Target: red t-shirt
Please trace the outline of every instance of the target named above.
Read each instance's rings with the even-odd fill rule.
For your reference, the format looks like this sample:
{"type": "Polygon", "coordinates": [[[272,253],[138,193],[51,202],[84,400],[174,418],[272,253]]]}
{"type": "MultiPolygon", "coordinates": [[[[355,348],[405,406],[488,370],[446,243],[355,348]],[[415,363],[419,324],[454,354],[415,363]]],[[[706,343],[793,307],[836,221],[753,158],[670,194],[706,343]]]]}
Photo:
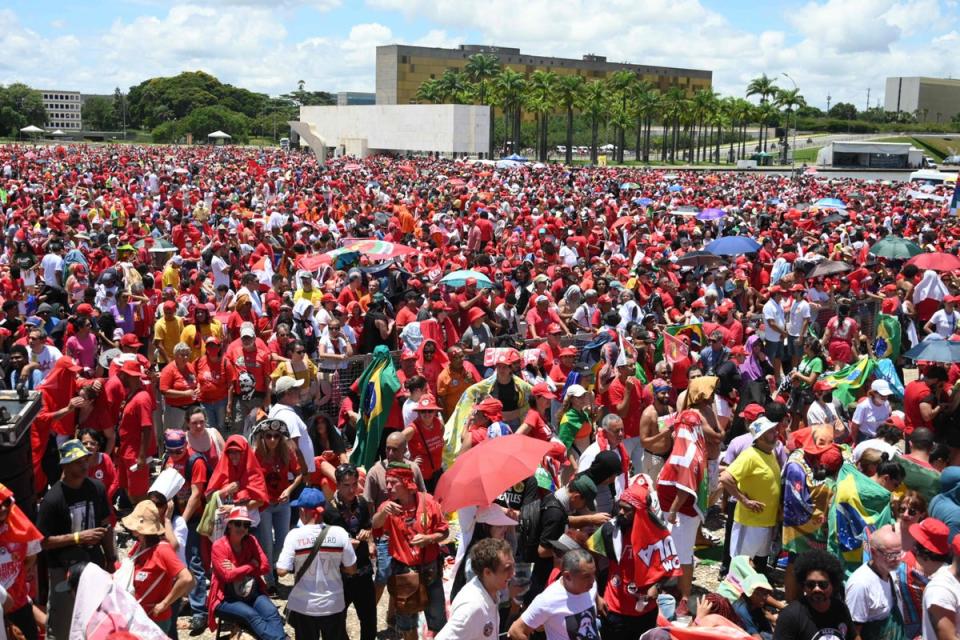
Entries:
{"type": "Polygon", "coordinates": [[[549,442],[554,432],[549,425],[539,413],[534,409],[530,409],[527,414],[523,423],[530,426],[529,436],[538,439],[549,442]]]}
{"type": "MultiPolygon", "coordinates": [[[[624,438],[638,437],[641,414],[646,407],[653,403],[652,392],[646,387],[642,385],[638,379],[631,377],[626,380],[632,388],[626,414],[623,418],[624,428],[624,438]]],[[[602,398],[602,402],[610,411],[615,412],[615,407],[622,402],[626,392],[626,386],[616,377],[610,384],[602,398]]]]}
{"type": "Polygon", "coordinates": [[[0,548],[6,552],[0,554],[0,571],[7,593],[7,603],[14,611],[23,607],[29,602],[29,593],[27,585],[27,573],[24,569],[23,564],[27,557],[38,555],[41,551],[41,541],[37,540],[29,543],[17,542],[0,542],[0,548]]]}
{"type": "Polygon", "coordinates": [[[279,503],[280,494],[290,486],[289,474],[298,475],[300,471],[298,459],[294,454],[288,455],[288,461],[284,463],[278,459],[268,461],[257,451],[256,456],[263,471],[271,505],[279,503]]]}
{"type": "MultiPolygon", "coordinates": [[[[199,458],[195,461],[190,470],[191,476],[178,493],[177,497],[183,500],[189,499],[193,485],[197,485],[203,495],[205,491],[209,475],[207,466],[208,464],[206,457],[201,454],[199,458]]],[[[185,454],[180,459],[167,458],[165,464],[165,468],[174,468],[182,477],[186,478],[189,459],[193,456],[198,454],[188,447],[185,454]]]]}
{"type": "Polygon", "coordinates": [[[417,321],[417,311],[413,310],[406,306],[402,307],[396,314],[395,323],[398,329],[400,329],[413,322],[417,321]]]}
{"type": "MultiPolygon", "coordinates": [[[[142,607],[149,615],[155,605],[162,601],[170,591],[176,581],[176,577],[184,567],[169,543],[161,540],[156,546],[133,559],[134,567],[133,577],[134,595],[142,607]]],[[[163,621],[169,619],[173,611],[169,608],[154,621],[163,621]]],[[[135,544],[131,551],[131,555],[136,554],[139,544],[135,544]]]]}
{"type": "MultiPolygon", "coordinates": [[[[153,415],[154,403],[146,389],[140,389],[129,400],[123,410],[119,425],[120,447],[121,451],[131,451],[136,455],[140,452],[142,430],[153,431],[153,415]]],[[[148,435],[147,455],[154,455],[157,451],[156,439],[148,435]]]]}
{"type": "Polygon", "coordinates": [[[243,350],[242,344],[238,342],[231,344],[227,351],[225,359],[227,375],[229,381],[236,384],[235,391],[239,392],[239,375],[245,371],[255,379],[255,391],[264,392],[268,389],[269,377],[272,371],[270,367],[270,354],[264,343],[259,340],[253,352],[243,350]]]}
{"type": "Polygon", "coordinates": [[[435,418],[431,424],[425,426],[419,418],[408,426],[414,428],[414,433],[408,444],[409,454],[411,459],[421,458],[420,468],[425,478],[430,478],[437,472],[441,470],[442,455],[444,446],[444,427],[439,418],[435,418]]]}
{"type": "MultiPolygon", "coordinates": [[[[101,431],[117,427],[120,416],[120,412],[126,393],[122,383],[117,376],[111,376],[101,381],[104,387],[94,401],[92,409],[80,426],[84,428],[91,428],[101,431]]],[[[97,380],[81,380],[80,386],[91,384],[97,380]]]]}
{"type": "Polygon", "coordinates": [[[431,495],[424,493],[417,493],[417,501],[424,500],[423,517],[417,518],[417,503],[404,509],[402,515],[388,515],[383,528],[374,530],[374,535],[380,537],[384,531],[390,534],[388,548],[391,557],[406,565],[420,565],[434,561],[439,556],[439,544],[434,544],[418,547],[412,547],[409,542],[416,533],[429,534],[448,533],[448,525],[439,505],[431,495]]]}
{"type": "Polygon", "coordinates": [[[211,403],[218,402],[226,399],[228,394],[229,381],[226,375],[224,360],[221,358],[217,364],[212,367],[207,357],[203,355],[195,364],[200,391],[199,398],[200,402],[211,403]]]}
{"type": "MultiPolygon", "coordinates": [[[[160,391],[165,394],[168,391],[182,391],[194,389],[197,384],[197,378],[195,373],[193,364],[187,363],[187,373],[183,374],[179,369],[175,363],[171,362],[164,367],[160,374],[159,383],[160,391]]],[[[187,407],[194,403],[193,398],[186,396],[168,397],[164,394],[164,401],[169,405],[175,407],[187,407]]]]}
{"type": "Polygon", "coordinates": [[[905,419],[906,432],[908,436],[914,429],[922,427],[931,428],[931,423],[924,421],[921,414],[919,405],[926,400],[934,404],[933,392],[927,384],[922,380],[916,380],[907,384],[904,391],[903,407],[905,419]]]}

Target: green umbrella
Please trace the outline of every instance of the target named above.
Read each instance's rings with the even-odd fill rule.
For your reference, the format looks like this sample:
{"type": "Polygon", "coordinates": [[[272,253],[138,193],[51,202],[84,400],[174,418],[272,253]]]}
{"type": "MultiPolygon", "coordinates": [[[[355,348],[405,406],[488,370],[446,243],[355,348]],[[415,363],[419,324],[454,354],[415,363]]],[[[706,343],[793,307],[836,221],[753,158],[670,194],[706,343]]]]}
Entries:
{"type": "MultiPolygon", "coordinates": [[[[175,251],[176,247],[170,242],[162,238],[154,238],[154,244],[150,249],[160,251],[175,251]]],[[[145,243],[144,239],[137,241],[134,246],[138,249],[143,248],[145,243]]]]}
{"type": "Polygon", "coordinates": [[[869,253],[879,257],[895,259],[908,259],[923,252],[923,251],[918,245],[898,237],[888,236],[878,242],[870,248],[869,253]]]}

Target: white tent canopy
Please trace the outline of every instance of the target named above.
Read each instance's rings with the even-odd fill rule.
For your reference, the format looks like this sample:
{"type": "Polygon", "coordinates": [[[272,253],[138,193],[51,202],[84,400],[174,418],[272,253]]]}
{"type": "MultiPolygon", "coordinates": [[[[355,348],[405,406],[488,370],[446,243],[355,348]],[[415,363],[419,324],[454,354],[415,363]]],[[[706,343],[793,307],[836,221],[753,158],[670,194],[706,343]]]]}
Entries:
{"type": "Polygon", "coordinates": [[[221,130],[216,131],[208,134],[207,138],[222,139],[230,139],[233,137],[226,133],[221,130]]]}
{"type": "Polygon", "coordinates": [[[22,128],[21,127],[20,132],[25,133],[42,133],[44,130],[34,125],[29,125],[22,128]]]}
{"type": "Polygon", "coordinates": [[[58,129],[51,133],[51,135],[56,136],[62,136],[66,134],[62,131],[63,130],[58,129]]]}

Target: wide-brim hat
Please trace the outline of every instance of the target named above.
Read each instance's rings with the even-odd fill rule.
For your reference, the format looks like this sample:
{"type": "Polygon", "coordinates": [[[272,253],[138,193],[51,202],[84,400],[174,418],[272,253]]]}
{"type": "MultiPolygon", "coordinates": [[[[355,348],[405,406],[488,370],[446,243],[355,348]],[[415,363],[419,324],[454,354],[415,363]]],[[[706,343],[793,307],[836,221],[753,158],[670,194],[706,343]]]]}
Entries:
{"type": "Polygon", "coordinates": [[[159,511],[153,502],[149,500],[143,500],[137,504],[132,512],[122,519],[122,523],[129,531],[143,535],[163,535],[165,530],[160,518],[159,511]]]}

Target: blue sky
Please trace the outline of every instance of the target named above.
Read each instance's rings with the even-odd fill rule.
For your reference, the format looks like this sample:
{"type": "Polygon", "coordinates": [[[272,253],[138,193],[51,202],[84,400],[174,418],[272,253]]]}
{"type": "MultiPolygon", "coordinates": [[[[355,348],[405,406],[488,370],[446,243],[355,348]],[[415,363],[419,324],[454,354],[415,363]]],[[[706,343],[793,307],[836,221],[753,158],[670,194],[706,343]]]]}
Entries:
{"type": "Polygon", "coordinates": [[[519,47],[523,52],[574,57],[590,52],[607,56],[612,60],[713,70],[715,87],[720,93],[741,95],[748,80],[764,72],[791,86],[782,73],[790,74],[810,103],[824,107],[827,95],[865,107],[867,87],[871,89],[871,104],[883,98],[884,77],[898,75],[960,76],[956,53],[960,40],[957,0],[812,0],[808,2],[722,0],[523,0],[272,0],[179,0],[101,0],[89,3],[7,0],[0,10],[0,83],[20,81],[39,87],[81,90],[86,93],[109,92],[117,85],[125,89],[149,77],[201,68],[230,83],[275,95],[293,88],[299,78],[305,80],[308,88],[330,90],[374,90],[374,52],[376,45],[402,43],[438,46],[477,43],[519,47]]]}

